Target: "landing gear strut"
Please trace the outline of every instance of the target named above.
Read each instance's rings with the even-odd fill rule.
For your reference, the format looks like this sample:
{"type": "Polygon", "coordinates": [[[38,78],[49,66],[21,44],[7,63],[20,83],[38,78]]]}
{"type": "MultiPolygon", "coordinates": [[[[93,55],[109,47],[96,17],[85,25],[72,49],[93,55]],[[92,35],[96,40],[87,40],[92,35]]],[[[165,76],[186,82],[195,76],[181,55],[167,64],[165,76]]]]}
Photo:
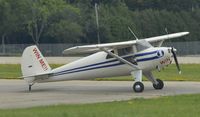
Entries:
{"type": "Polygon", "coordinates": [[[131,74],[133,77],[134,79],[135,77],[135,82],[133,86],[133,90],[137,93],[143,92],[144,88],[144,86],[142,82],[142,70],[139,70],[131,72],[131,74]]]}
{"type": "Polygon", "coordinates": [[[157,90],[163,89],[164,85],[163,81],[159,79],[156,79],[157,83],[158,84],[153,84],[153,87],[157,90]]]}

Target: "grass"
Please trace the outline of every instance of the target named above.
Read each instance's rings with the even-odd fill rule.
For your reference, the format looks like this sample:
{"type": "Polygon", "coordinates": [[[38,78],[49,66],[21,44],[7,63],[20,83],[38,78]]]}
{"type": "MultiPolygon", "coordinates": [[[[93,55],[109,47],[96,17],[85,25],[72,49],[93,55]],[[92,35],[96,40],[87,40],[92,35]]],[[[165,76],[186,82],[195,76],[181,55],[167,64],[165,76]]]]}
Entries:
{"type": "Polygon", "coordinates": [[[0,78],[3,79],[7,78],[5,79],[10,78],[16,78],[21,76],[20,67],[19,65],[11,64],[13,65],[7,64],[0,64],[0,78]]]}
{"type": "MultiPolygon", "coordinates": [[[[20,79],[18,78],[22,76],[21,73],[21,66],[18,64],[0,64],[0,79],[20,79]]],[[[53,68],[55,68],[62,65],[59,64],[52,64],[51,67],[53,68]]]]}
{"type": "Polygon", "coordinates": [[[165,97],[150,99],[135,99],[127,101],[112,102],[106,103],[87,104],[71,105],[62,105],[52,106],[38,107],[23,109],[12,109],[0,110],[0,117],[199,117],[200,111],[200,94],[195,94],[197,95],[185,95],[179,96],[165,97]]]}
{"type": "MultiPolygon", "coordinates": [[[[154,74],[156,78],[159,78],[163,80],[170,81],[200,81],[200,64],[185,64],[181,65],[182,70],[182,74],[180,76],[178,73],[175,65],[171,65],[160,72],[156,71],[154,71],[154,74]]],[[[20,65],[2,64],[0,64],[0,79],[19,79],[20,76],[21,78],[21,74],[20,65]]],[[[104,78],[99,78],[95,80],[120,80],[118,81],[125,80],[133,80],[131,76],[122,76],[122,77],[104,78]]],[[[58,64],[51,64],[50,66],[53,68],[55,68],[62,65],[58,64]]],[[[146,80],[146,78],[143,79],[146,80]]]]}

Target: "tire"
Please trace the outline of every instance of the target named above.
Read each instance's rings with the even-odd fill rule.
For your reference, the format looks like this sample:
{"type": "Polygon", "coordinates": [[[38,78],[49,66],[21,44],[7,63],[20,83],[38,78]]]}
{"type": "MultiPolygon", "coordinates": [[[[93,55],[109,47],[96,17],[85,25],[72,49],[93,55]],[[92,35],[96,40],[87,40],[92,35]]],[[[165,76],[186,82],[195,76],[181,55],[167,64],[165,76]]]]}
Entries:
{"type": "Polygon", "coordinates": [[[153,84],[153,86],[156,90],[160,90],[163,89],[164,85],[163,81],[159,79],[157,79],[155,80],[159,83],[157,84],[153,84]]]}
{"type": "Polygon", "coordinates": [[[134,82],[133,89],[136,93],[138,93],[143,92],[144,88],[144,86],[142,82],[136,82],[135,84],[134,82]]]}

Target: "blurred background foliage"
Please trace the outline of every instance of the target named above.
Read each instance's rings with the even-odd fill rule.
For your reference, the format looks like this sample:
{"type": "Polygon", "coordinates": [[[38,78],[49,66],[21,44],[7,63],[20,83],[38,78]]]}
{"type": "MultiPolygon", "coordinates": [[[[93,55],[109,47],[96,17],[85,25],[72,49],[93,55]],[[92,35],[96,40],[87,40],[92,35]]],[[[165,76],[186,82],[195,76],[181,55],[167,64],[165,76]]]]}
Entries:
{"type": "Polygon", "coordinates": [[[99,21],[99,28],[100,38],[102,43],[108,42],[125,41],[134,39],[127,27],[131,27],[139,38],[142,38],[166,34],[165,28],[167,28],[169,33],[184,31],[188,31],[192,33],[187,37],[174,40],[177,41],[186,41],[184,40],[196,41],[200,40],[200,0],[0,0],[0,36],[2,42],[7,44],[36,43],[85,43],[89,44],[93,43],[97,43],[97,29],[95,17],[94,3],[98,3],[99,21]]]}

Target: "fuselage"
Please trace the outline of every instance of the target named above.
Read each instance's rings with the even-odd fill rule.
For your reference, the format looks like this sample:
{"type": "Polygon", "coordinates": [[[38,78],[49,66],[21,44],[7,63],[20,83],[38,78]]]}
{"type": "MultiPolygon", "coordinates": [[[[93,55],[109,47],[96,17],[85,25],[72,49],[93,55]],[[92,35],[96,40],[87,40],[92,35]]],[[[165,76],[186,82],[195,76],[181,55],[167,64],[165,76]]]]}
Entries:
{"type": "MultiPolygon", "coordinates": [[[[84,80],[98,78],[112,77],[117,76],[130,75],[130,73],[137,69],[134,69],[128,65],[123,63],[119,61],[115,58],[109,57],[108,53],[102,52],[98,52],[96,53],[91,55],[83,58],[81,59],[65,65],[52,70],[52,74],[48,79],[37,81],[38,82],[49,82],[53,81],[74,80],[84,80]]],[[[169,47],[153,47],[136,53],[132,53],[122,56],[121,57],[132,63],[137,66],[143,71],[151,71],[156,69],[160,69],[167,65],[171,64],[171,60],[172,54],[169,47]]]]}

